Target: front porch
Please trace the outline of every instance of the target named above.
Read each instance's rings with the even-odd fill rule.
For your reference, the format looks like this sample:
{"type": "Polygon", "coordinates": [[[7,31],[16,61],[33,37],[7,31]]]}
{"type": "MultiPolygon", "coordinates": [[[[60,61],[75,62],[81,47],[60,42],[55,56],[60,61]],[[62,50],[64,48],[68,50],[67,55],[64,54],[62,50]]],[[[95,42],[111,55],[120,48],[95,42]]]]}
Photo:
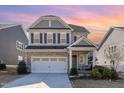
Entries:
{"type": "Polygon", "coordinates": [[[94,49],[96,48],[92,47],[70,47],[69,50],[69,72],[70,72],[72,68],[76,68],[79,74],[80,73],[85,73],[86,71],[86,74],[88,70],[89,72],[92,68],[92,67],[94,60],[94,49]]]}

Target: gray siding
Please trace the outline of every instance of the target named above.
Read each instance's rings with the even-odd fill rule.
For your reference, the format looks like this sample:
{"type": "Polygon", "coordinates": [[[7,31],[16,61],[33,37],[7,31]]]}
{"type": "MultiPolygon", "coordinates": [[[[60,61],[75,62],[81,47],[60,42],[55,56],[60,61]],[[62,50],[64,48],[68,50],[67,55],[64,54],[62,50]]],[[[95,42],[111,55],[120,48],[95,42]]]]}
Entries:
{"type": "Polygon", "coordinates": [[[32,28],[68,28],[66,27],[62,24],[62,23],[57,20],[50,20],[51,22],[51,27],[49,27],[49,20],[43,20],[41,21],[32,28]]]}
{"type": "Polygon", "coordinates": [[[18,55],[20,55],[24,56],[24,53],[22,52],[17,51],[16,46],[16,42],[17,40],[25,44],[26,46],[28,43],[28,41],[26,35],[24,33],[22,28],[20,27],[22,26],[17,25],[19,26],[15,26],[3,29],[0,30],[0,57],[3,61],[5,63],[8,65],[16,65],[18,62],[18,55]]]}

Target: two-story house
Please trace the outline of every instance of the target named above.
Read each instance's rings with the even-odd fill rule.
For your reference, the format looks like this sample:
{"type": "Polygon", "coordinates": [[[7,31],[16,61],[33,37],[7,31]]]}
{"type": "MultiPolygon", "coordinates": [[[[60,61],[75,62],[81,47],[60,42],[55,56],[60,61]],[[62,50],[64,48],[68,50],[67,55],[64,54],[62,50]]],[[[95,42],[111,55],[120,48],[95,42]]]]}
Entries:
{"type": "Polygon", "coordinates": [[[29,36],[29,43],[26,49],[27,55],[27,63],[30,68],[30,71],[33,73],[68,73],[71,69],[72,68],[76,68],[79,70],[81,70],[83,65],[88,65],[88,55],[89,53],[94,51],[95,50],[95,46],[87,37],[89,33],[90,32],[86,29],[84,27],[70,24],[68,24],[61,19],[60,17],[52,15],[45,15],[47,16],[42,16],[31,25],[28,30],[29,36]]]}
{"type": "Polygon", "coordinates": [[[104,37],[100,43],[98,48],[96,52],[96,56],[97,60],[95,63],[95,65],[106,66],[104,67],[109,67],[113,66],[111,65],[111,58],[116,62],[114,62],[116,67],[115,66],[116,71],[120,72],[124,72],[124,61],[123,57],[124,53],[124,41],[123,43],[124,39],[124,35],[123,37],[124,33],[124,27],[111,27],[107,32],[104,37]],[[106,55],[111,56],[111,57],[112,58],[108,57],[107,59],[106,55]],[[104,52],[107,50],[109,52],[104,52]],[[109,54],[106,54],[107,53],[109,54]]]}
{"type": "Polygon", "coordinates": [[[6,65],[13,66],[17,66],[17,65],[21,60],[25,60],[25,47],[28,43],[27,35],[26,34],[21,25],[13,24],[0,24],[0,59],[1,63],[5,63],[6,65]]]}

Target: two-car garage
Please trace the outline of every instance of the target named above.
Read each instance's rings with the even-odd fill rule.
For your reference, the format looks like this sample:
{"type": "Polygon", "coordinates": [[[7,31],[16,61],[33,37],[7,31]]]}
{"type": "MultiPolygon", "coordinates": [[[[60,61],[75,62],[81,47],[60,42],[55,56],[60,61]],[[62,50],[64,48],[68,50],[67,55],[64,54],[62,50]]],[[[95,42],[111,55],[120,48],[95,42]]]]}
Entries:
{"type": "Polygon", "coordinates": [[[67,73],[67,57],[63,56],[32,56],[31,59],[31,72],[34,73],[67,73]]]}

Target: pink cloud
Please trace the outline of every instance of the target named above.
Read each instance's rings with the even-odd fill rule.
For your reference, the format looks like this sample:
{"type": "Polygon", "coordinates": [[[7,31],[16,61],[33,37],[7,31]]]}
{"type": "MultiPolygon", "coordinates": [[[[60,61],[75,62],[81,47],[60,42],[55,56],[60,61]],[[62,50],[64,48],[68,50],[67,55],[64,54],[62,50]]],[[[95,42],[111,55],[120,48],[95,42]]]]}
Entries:
{"type": "Polygon", "coordinates": [[[9,20],[16,23],[18,22],[19,24],[22,23],[29,24],[35,21],[37,17],[31,15],[20,13],[2,13],[1,12],[0,17],[4,17],[9,20]]]}

